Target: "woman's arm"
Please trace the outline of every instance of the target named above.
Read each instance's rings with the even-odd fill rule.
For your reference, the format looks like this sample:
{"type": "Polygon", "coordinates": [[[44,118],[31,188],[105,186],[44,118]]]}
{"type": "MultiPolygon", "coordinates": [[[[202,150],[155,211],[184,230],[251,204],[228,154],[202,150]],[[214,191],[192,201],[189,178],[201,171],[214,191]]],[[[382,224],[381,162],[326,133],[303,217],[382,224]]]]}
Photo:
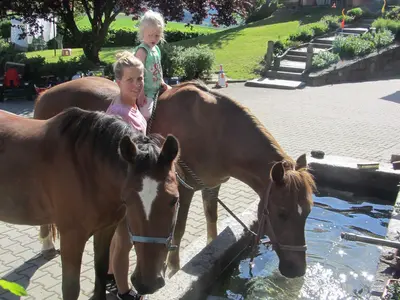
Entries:
{"type": "MultiPolygon", "coordinates": [[[[145,65],[145,62],[147,57],[147,53],[145,49],[143,48],[139,48],[135,54],[135,55],[138,59],[142,61],[143,65],[145,65]]],[[[142,90],[139,95],[137,101],[137,105],[139,106],[143,106],[146,102],[146,98],[144,92],[144,88],[143,86],[142,90]]]]}

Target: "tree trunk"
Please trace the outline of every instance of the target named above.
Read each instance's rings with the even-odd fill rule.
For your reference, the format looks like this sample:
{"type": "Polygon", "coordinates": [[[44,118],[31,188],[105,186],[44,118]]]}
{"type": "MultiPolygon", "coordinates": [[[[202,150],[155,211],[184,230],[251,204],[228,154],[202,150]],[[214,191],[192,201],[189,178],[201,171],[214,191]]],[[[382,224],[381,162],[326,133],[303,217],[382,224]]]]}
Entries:
{"type": "Polygon", "coordinates": [[[86,57],[88,59],[92,62],[96,64],[100,63],[99,52],[101,50],[101,46],[98,46],[98,43],[94,42],[90,43],[89,41],[89,43],[85,43],[84,47],[83,45],[83,50],[86,57]]]}

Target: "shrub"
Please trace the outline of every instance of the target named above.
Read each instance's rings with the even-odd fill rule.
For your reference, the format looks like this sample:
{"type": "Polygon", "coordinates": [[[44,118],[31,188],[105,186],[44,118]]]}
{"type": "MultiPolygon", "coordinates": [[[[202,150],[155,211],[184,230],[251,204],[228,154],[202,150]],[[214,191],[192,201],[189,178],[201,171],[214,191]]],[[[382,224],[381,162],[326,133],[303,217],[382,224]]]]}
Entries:
{"type": "Polygon", "coordinates": [[[342,58],[351,58],[357,56],[362,56],[370,53],[375,50],[375,45],[372,41],[362,38],[358,36],[350,36],[346,37],[340,36],[333,41],[333,52],[338,54],[342,58]]]}
{"type": "MultiPolygon", "coordinates": [[[[348,24],[354,22],[355,18],[351,16],[347,15],[345,15],[345,23],[348,24]]],[[[343,17],[343,16],[339,16],[338,18],[340,23],[341,21],[342,23],[343,17]]]]}
{"type": "Polygon", "coordinates": [[[395,20],[400,21],[400,6],[394,6],[391,10],[387,11],[385,15],[385,18],[395,20]]]}
{"type": "Polygon", "coordinates": [[[209,76],[213,65],[215,60],[214,54],[211,50],[207,45],[196,45],[198,46],[186,48],[182,53],[180,58],[182,66],[185,76],[184,76],[186,80],[189,80],[197,78],[205,78],[209,76]]]}
{"type": "Polygon", "coordinates": [[[328,26],[330,30],[334,30],[340,27],[339,17],[338,16],[328,15],[321,18],[321,22],[325,22],[328,26]]]}
{"type": "Polygon", "coordinates": [[[376,33],[367,33],[362,35],[361,38],[365,40],[370,41],[374,44],[374,47],[378,49],[390,45],[394,40],[394,36],[391,31],[385,29],[376,33]]]}
{"type": "Polygon", "coordinates": [[[300,46],[303,43],[299,41],[294,41],[287,39],[282,41],[280,40],[274,42],[274,55],[278,56],[283,54],[287,49],[294,47],[300,46]]]}
{"type": "Polygon", "coordinates": [[[30,58],[25,58],[22,62],[29,65],[29,69],[31,73],[36,75],[31,79],[35,82],[40,82],[42,76],[53,75],[60,78],[70,78],[78,71],[86,72],[95,68],[97,68],[97,66],[86,58],[83,54],[80,58],[75,57],[67,61],[60,58],[58,62],[52,63],[46,63],[44,58],[39,56],[30,58]]]}
{"type": "Polygon", "coordinates": [[[309,25],[308,25],[314,32],[314,36],[320,36],[328,32],[329,31],[329,27],[327,23],[319,21],[320,22],[312,23],[309,25]]]}
{"type": "MultiPolygon", "coordinates": [[[[160,48],[162,53],[162,66],[165,77],[172,77],[176,76],[183,77],[187,79],[204,78],[210,73],[214,60],[214,53],[206,46],[198,46],[185,49],[181,46],[162,45],[160,48]]],[[[20,61],[29,65],[30,73],[36,75],[31,79],[35,82],[40,82],[40,76],[53,75],[62,79],[66,77],[69,79],[78,71],[86,72],[97,68],[98,66],[90,61],[83,55],[79,58],[75,57],[69,60],[64,60],[63,58],[59,58],[58,62],[52,63],[46,63],[45,58],[40,56],[29,58],[23,57],[20,61]]],[[[113,71],[111,63],[105,63],[101,62],[106,76],[113,79],[113,71]]],[[[0,53],[1,55],[1,46],[0,53]]]]}
{"type": "Polygon", "coordinates": [[[11,22],[7,21],[2,21],[4,22],[0,22],[0,38],[8,40],[11,36],[11,22]]]}
{"type": "Polygon", "coordinates": [[[331,51],[323,51],[319,52],[315,55],[313,57],[312,65],[314,69],[322,69],[326,68],[331,65],[338,62],[340,58],[338,54],[330,52],[331,51]]]}
{"type": "Polygon", "coordinates": [[[304,25],[302,26],[300,26],[297,31],[289,36],[289,39],[293,41],[297,41],[306,42],[310,41],[314,36],[314,32],[310,26],[304,25]]]}
{"type": "Polygon", "coordinates": [[[372,23],[372,27],[375,27],[377,31],[381,31],[385,29],[389,30],[395,35],[396,39],[399,39],[400,37],[400,21],[393,20],[389,19],[379,18],[372,23]]]}
{"type": "Polygon", "coordinates": [[[161,54],[162,61],[161,61],[163,72],[164,77],[169,77],[167,78],[176,77],[180,77],[184,76],[184,72],[181,60],[182,54],[185,48],[181,46],[173,46],[166,44],[160,46],[161,54]]]}
{"type": "Polygon", "coordinates": [[[359,7],[355,7],[357,8],[350,9],[347,13],[348,16],[352,17],[356,20],[361,18],[363,15],[363,10],[359,7]]]}
{"type": "Polygon", "coordinates": [[[295,41],[308,42],[312,39],[317,36],[320,36],[326,33],[330,30],[330,27],[328,23],[324,21],[320,21],[318,22],[312,23],[305,25],[300,26],[297,31],[289,36],[289,40],[295,41]]]}
{"type": "MultiPolygon", "coordinates": [[[[107,36],[103,45],[105,47],[126,47],[138,45],[139,43],[137,32],[134,28],[125,27],[117,30],[113,29],[109,29],[107,36]]],[[[188,29],[187,31],[173,30],[165,30],[165,40],[169,43],[195,38],[200,36],[204,36],[210,34],[205,32],[201,32],[197,30],[192,30],[188,29]]],[[[63,43],[64,47],[69,48],[82,48],[83,44],[82,42],[73,38],[70,33],[66,33],[63,38],[63,43]]],[[[92,34],[90,28],[85,28],[81,30],[83,35],[82,40],[87,41],[91,39],[92,34]]]]}

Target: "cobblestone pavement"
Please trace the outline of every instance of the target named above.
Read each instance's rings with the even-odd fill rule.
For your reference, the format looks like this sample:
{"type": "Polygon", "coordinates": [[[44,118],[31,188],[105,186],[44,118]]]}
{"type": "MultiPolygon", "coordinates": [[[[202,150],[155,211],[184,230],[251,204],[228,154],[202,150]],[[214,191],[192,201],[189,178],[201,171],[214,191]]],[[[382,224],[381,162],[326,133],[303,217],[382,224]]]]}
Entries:
{"type": "MultiPolygon", "coordinates": [[[[240,84],[230,84],[229,88],[221,90],[250,108],[272,133],[285,150],[294,157],[314,149],[320,149],[329,154],[355,157],[388,162],[392,153],[400,153],[400,79],[371,82],[346,84],[290,91],[255,88],[247,88],[240,84]]],[[[41,245],[38,239],[38,227],[9,225],[0,222],[0,276],[8,280],[18,282],[27,288],[29,296],[22,299],[61,299],[61,273],[60,256],[48,261],[39,256],[41,245]]],[[[257,200],[253,191],[237,180],[232,179],[222,186],[221,197],[236,212],[241,212],[252,202],[257,200]]],[[[182,244],[183,248],[205,232],[205,222],[200,195],[196,193],[190,210],[187,230],[182,244]]],[[[87,244],[83,259],[81,278],[81,299],[88,299],[94,285],[92,239],[87,244]]],[[[0,103],[0,109],[28,116],[32,113],[33,102],[14,102],[0,103]]],[[[0,289],[0,299],[19,299],[0,289]]],[[[220,221],[228,214],[220,208],[220,221]]],[[[131,267],[134,266],[135,259],[132,250],[131,267]]]]}

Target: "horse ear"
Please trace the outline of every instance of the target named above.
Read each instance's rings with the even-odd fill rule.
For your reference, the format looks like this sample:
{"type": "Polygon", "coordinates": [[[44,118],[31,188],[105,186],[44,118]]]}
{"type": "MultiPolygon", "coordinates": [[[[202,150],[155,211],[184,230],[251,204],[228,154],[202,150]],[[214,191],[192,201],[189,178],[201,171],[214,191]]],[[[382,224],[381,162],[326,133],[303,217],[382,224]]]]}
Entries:
{"type": "Polygon", "coordinates": [[[298,170],[303,168],[307,168],[307,165],[306,154],[303,154],[299,157],[298,158],[296,162],[296,165],[295,169],[298,170]]]}
{"type": "Polygon", "coordinates": [[[134,164],[135,162],[136,157],[137,153],[137,149],[136,146],[130,138],[129,136],[124,136],[121,140],[119,144],[119,148],[121,156],[123,159],[131,164],[134,164]]]}
{"type": "Polygon", "coordinates": [[[172,135],[168,135],[162,147],[162,148],[158,161],[161,164],[166,165],[170,165],[174,160],[177,156],[179,151],[179,143],[177,139],[172,135]]]}
{"type": "Polygon", "coordinates": [[[284,180],[285,173],[284,164],[283,162],[278,162],[272,167],[271,172],[272,181],[278,184],[283,184],[284,180]]]}

